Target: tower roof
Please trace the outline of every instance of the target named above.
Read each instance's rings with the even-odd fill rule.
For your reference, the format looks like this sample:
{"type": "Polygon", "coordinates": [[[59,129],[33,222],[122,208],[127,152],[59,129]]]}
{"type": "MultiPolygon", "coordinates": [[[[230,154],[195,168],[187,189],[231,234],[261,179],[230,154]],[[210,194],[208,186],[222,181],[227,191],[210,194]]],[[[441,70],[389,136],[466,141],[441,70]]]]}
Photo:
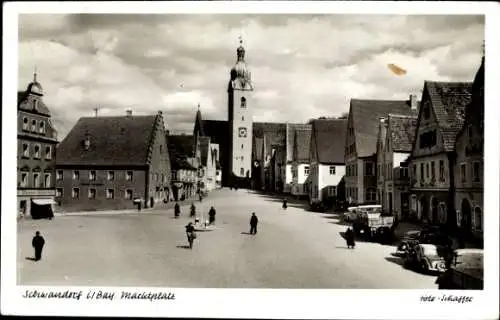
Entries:
{"type": "Polygon", "coordinates": [[[251,77],[247,65],[245,61],[245,50],[243,46],[243,42],[240,37],[240,45],[237,49],[237,59],[236,63],[231,70],[231,79],[234,80],[237,78],[239,78],[249,82],[251,77]]]}
{"type": "Polygon", "coordinates": [[[28,86],[26,92],[28,93],[32,93],[38,95],[43,95],[43,89],[41,85],[37,80],[37,74],[36,67],[33,76],[33,80],[28,86]]]}

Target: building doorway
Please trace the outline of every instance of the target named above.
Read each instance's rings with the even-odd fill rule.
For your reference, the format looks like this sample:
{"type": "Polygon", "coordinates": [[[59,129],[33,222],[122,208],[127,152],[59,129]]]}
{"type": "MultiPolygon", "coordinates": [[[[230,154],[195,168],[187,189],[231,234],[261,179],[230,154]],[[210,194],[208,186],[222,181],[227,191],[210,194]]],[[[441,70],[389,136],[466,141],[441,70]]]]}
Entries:
{"type": "Polygon", "coordinates": [[[463,230],[467,232],[467,233],[471,231],[472,223],[471,207],[469,202],[466,198],[462,200],[461,209],[461,214],[462,212],[461,219],[461,226],[463,230]]]}

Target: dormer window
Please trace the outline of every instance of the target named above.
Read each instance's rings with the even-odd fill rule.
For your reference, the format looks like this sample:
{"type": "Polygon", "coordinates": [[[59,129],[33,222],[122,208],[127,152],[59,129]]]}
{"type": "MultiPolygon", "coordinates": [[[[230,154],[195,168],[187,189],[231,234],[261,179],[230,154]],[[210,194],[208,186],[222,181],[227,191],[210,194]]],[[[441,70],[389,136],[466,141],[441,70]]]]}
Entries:
{"type": "Polygon", "coordinates": [[[34,99],[36,100],[33,100],[33,110],[37,111],[38,109],[38,100],[34,99]]]}
{"type": "Polygon", "coordinates": [[[246,108],[246,99],[247,98],[243,97],[241,99],[241,105],[240,103],[241,108],[246,108]]]}
{"type": "Polygon", "coordinates": [[[44,121],[40,121],[39,128],[39,133],[43,133],[41,134],[45,133],[45,125],[44,121]]]}
{"type": "Polygon", "coordinates": [[[32,132],[36,132],[37,127],[37,123],[36,120],[32,120],[31,126],[31,130],[32,132]]]}

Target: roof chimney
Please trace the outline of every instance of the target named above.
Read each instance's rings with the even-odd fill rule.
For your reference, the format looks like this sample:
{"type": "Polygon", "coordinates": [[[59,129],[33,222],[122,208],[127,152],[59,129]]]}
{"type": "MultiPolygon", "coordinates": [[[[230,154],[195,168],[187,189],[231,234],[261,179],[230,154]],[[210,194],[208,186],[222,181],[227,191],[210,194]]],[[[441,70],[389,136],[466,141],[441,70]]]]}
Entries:
{"type": "Polygon", "coordinates": [[[418,103],[416,95],[412,94],[410,96],[410,104],[411,110],[415,110],[416,111],[418,107],[418,103]]]}
{"type": "Polygon", "coordinates": [[[126,115],[128,116],[132,116],[132,109],[128,108],[130,109],[126,109],[126,115]]]}

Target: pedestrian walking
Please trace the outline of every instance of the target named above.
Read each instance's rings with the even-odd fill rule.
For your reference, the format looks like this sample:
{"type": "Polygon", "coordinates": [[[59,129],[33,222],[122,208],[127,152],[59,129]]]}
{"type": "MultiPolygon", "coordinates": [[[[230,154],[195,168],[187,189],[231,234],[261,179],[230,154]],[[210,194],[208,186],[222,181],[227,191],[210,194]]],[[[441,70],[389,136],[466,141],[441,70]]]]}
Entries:
{"type": "Polygon", "coordinates": [[[352,248],[353,250],[355,246],[355,235],[352,229],[349,227],[346,232],[345,235],[345,237],[347,244],[348,249],[352,248]]]}
{"type": "Polygon", "coordinates": [[[210,210],[209,211],[209,225],[212,225],[215,221],[216,212],[213,206],[212,206],[210,210]]]}
{"type": "Polygon", "coordinates": [[[44,247],[45,241],[43,237],[41,236],[39,231],[36,231],[35,236],[34,236],[32,241],[32,245],[35,251],[35,261],[37,261],[41,260],[43,247],[44,247]]]}
{"type": "Polygon", "coordinates": [[[190,213],[190,217],[192,218],[196,216],[196,208],[194,204],[195,203],[192,203],[190,213]]]}
{"type": "Polygon", "coordinates": [[[258,218],[253,211],[251,218],[250,219],[250,234],[254,235],[255,234],[257,233],[258,218]]]}
{"type": "Polygon", "coordinates": [[[192,249],[193,243],[197,236],[196,237],[195,229],[191,221],[190,223],[189,221],[188,225],[185,226],[186,232],[187,237],[189,245],[189,248],[192,249]]]}
{"type": "Polygon", "coordinates": [[[283,207],[283,209],[287,209],[287,200],[286,197],[283,201],[282,209],[283,207]]]}
{"type": "Polygon", "coordinates": [[[199,196],[199,200],[201,203],[203,199],[203,195],[201,191],[200,191],[199,196]]]}
{"type": "Polygon", "coordinates": [[[180,207],[178,203],[176,202],[175,206],[174,207],[174,214],[175,218],[179,218],[180,214],[180,207]]]}

